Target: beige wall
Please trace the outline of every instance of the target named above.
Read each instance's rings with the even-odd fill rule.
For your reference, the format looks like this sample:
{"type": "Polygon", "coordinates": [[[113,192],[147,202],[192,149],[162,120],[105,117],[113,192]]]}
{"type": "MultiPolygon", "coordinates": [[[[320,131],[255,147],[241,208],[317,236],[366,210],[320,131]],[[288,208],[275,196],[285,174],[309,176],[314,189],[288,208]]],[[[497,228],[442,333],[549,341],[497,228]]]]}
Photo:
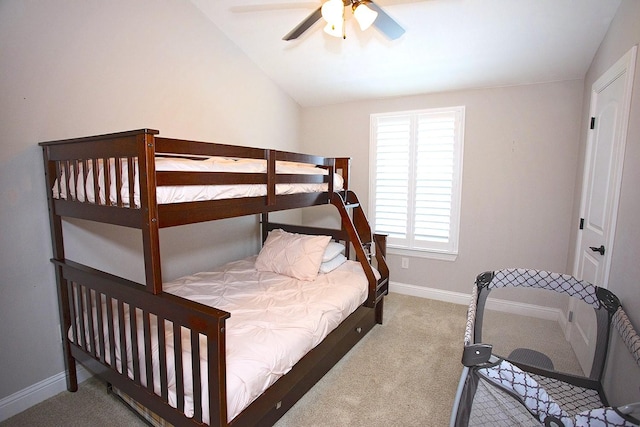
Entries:
{"type": "MultiPolygon", "coordinates": [[[[299,150],[299,106],[277,87],[189,1],[124,0],[103,2],[87,1],[38,1],[4,0],[0,2],[0,188],[1,195],[0,214],[0,342],[0,400],[63,371],[51,250],[41,151],[36,142],[148,127],[159,129],[164,136],[293,150],[299,150]]],[[[258,249],[256,218],[223,221],[208,225],[164,230],[161,236],[165,276],[171,277],[252,253],[258,249]],[[229,228],[249,224],[232,234],[229,228]]],[[[71,236],[67,250],[69,258],[120,272],[129,277],[142,279],[139,232],[110,226],[85,227],[81,220],[65,225],[71,236]]]]}
{"type": "Polygon", "coordinates": [[[475,90],[353,103],[304,109],[302,116],[302,132],[304,145],[307,151],[315,150],[318,154],[341,153],[352,157],[353,188],[366,207],[368,202],[369,114],[375,113],[447,106],[464,105],[466,118],[459,255],[455,262],[410,257],[408,269],[401,269],[399,256],[389,255],[391,281],[455,292],[470,293],[475,276],[483,271],[511,267],[524,267],[566,272],[576,170],[583,81],[567,81],[557,83],[475,90]]]}
{"type": "MultiPolygon", "coordinates": [[[[608,288],[618,296],[636,329],[640,330],[640,248],[640,225],[638,221],[640,209],[640,194],[638,187],[640,180],[640,64],[637,59],[635,67],[635,75],[624,161],[618,214],[612,256],[612,261],[608,288]]],[[[583,117],[582,131],[580,139],[580,164],[582,164],[587,140],[586,132],[591,90],[593,83],[630,49],[640,42],[640,3],[636,0],[623,0],[617,13],[586,75],[584,88],[583,117]]],[[[622,404],[640,400],[640,369],[632,359],[614,331],[613,338],[612,352],[609,356],[608,370],[605,376],[605,390],[612,404],[622,404]]],[[[579,203],[583,169],[579,168],[578,175],[579,184],[576,188],[573,219],[579,218],[579,203]]],[[[574,255],[572,251],[570,262],[572,266],[574,255]]],[[[575,238],[575,230],[571,235],[574,242],[575,238]]]]}

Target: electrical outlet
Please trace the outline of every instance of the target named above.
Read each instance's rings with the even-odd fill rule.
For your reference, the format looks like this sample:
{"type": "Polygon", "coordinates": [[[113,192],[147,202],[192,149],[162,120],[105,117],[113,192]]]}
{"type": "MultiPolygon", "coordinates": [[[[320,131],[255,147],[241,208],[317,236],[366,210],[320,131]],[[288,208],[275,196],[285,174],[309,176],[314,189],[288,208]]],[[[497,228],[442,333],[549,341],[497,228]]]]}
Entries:
{"type": "Polygon", "coordinates": [[[404,257],[402,258],[401,259],[401,268],[405,269],[409,268],[409,259],[405,257],[404,257]]]}

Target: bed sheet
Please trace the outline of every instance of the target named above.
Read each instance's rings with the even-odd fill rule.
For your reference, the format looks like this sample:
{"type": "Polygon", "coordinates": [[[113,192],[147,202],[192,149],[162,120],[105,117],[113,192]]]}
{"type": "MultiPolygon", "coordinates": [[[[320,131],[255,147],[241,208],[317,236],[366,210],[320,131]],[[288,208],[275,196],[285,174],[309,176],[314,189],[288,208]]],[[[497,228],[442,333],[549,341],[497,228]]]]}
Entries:
{"type": "MultiPolygon", "coordinates": [[[[367,279],[359,262],[347,261],[331,273],[317,275],[316,281],[302,281],[270,272],[259,272],[254,268],[255,257],[230,263],[215,271],[195,274],[164,284],[164,291],[229,312],[231,316],[226,322],[226,359],[228,420],[231,420],[279,378],[286,373],[309,351],[319,343],[366,300],[368,289],[367,279]]],[[[183,330],[182,337],[183,359],[183,375],[185,387],[185,414],[193,417],[193,394],[191,376],[190,336],[183,330]]],[[[166,325],[166,332],[169,397],[170,406],[177,407],[172,327],[166,325]]],[[[152,322],[151,326],[154,391],[160,395],[157,326],[152,322]]],[[[143,384],[147,384],[145,368],[145,351],[142,339],[143,330],[142,321],[138,315],[137,322],[138,348],[143,384]]],[[[205,359],[200,358],[203,403],[208,400],[207,367],[205,359]]],[[[116,369],[121,372],[119,329],[115,321],[116,369]]],[[[131,348],[127,348],[128,376],[133,379],[131,348]]],[[[125,318],[126,342],[130,342],[129,315],[127,311],[125,318]]],[[[205,354],[206,341],[200,338],[201,355],[205,354]]],[[[208,408],[204,405],[203,420],[209,422],[208,408]]],[[[104,336],[108,347],[108,335],[105,326],[104,336]]],[[[111,364],[108,350],[105,359],[111,364]]],[[[98,335],[98,327],[94,325],[94,333],[98,335]]],[[[107,321],[103,313],[105,325],[107,321]]]]}
{"type": "MultiPolygon", "coordinates": [[[[156,194],[158,204],[163,204],[245,197],[263,196],[267,194],[266,184],[247,184],[245,185],[200,185],[178,186],[158,186],[156,194]]],[[[155,165],[156,171],[211,172],[267,173],[267,160],[253,159],[235,159],[220,157],[210,157],[198,160],[183,158],[169,158],[157,157],[155,165]]],[[[62,170],[59,187],[57,179],[52,189],[54,199],[70,199],[85,202],[96,203],[93,167],[92,161],[86,164],[78,163],[77,172],[71,164],[68,172],[62,170]],[[85,166],[88,171],[84,173],[85,166]]],[[[307,164],[283,161],[276,161],[276,173],[283,174],[328,175],[328,170],[307,164]]],[[[294,184],[276,184],[277,195],[328,191],[328,184],[296,183],[294,184]]],[[[120,193],[122,203],[126,206],[130,205],[128,160],[123,158],[120,178],[122,182],[120,193]]],[[[108,163],[109,185],[109,204],[117,205],[116,170],[115,159],[110,159],[108,163]]],[[[104,163],[101,158],[98,162],[99,204],[106,204],[106,184],[104,163]]],[[[134,207],[140,207],[140,194],[137,162],[134,162],[134,207]]],[[[334,191],[343,190],[343,178],[338,174],[334,174],[334,191]]]]}

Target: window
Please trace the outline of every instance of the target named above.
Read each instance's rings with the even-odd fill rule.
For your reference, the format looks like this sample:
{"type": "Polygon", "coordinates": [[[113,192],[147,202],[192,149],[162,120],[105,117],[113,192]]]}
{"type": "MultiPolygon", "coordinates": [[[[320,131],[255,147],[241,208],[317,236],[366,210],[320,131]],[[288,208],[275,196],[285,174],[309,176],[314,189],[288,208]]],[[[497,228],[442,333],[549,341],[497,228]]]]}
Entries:
{"type": "Polygon", "coordinates": [[[377,114],[371,115],[370,207],[369,212],[375,231],[387,234],[390,252],[419,256],[430,256],[454,260],[458,250],[458,234],[460,210],[464,121],[464,106],[406,112],[377,114]]]}

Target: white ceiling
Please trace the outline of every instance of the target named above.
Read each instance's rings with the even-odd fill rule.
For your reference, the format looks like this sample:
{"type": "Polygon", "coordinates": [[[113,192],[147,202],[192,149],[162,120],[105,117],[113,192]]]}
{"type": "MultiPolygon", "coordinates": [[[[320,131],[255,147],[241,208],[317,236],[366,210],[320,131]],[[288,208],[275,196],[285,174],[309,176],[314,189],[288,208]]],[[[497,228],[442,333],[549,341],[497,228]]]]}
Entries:
{"type": "Polygon", "coordinates": [[[350,10],[346,9],[346,39],[332,37],[324,33],[322,21],[317,22],[297,40],[286,42],[281,38],[317,8],[322,1],[284,0],[191,0],[197,7],[279,86],[302,106],[326,105],[356,100],[476,88],[526,84],[583,78],[621,0],[374,0],[405,29],[406,33],[396,41],[390,41],[374,27],[363,32],[357,27],[350,10]]]}

